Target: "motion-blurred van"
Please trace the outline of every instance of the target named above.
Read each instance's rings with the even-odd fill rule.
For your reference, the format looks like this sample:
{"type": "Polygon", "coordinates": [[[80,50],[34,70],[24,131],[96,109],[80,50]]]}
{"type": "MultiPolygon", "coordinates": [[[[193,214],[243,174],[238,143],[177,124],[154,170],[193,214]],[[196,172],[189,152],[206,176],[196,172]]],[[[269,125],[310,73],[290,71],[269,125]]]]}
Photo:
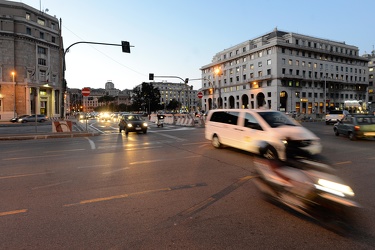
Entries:
{"type": "Polygon", "coordinates": [[[219,148],[224,145],[251,152],[257,154],[262,154],[264,157],[285,160],[290,156],[305,155],[314,155],[319,154],[322,150],[320,140],[317,136],[307,129],[303,127],[293,119],[283,113],[278,111],[258,109],[217,109],[208,111],[205,127],[205,138],[210,141],[215,148],[219,148]],[[267,150],[260,152],[260,148],[264,148],[264,143],[268,144],[267,150]]]}

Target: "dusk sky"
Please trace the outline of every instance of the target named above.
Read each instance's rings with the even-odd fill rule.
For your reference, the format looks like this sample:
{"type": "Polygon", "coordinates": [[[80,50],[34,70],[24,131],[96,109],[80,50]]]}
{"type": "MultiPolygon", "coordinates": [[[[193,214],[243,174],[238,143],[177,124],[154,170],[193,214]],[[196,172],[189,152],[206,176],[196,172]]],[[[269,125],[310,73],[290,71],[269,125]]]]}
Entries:
{"type": "MultiPolygon", "coordinates": [[[[104,1],[90,0],[23,0],[18,1],[62,19],[62,32],[65,48],[76,42],[83,41],[119,44],[123,41],[129,41],[132,46],[130,54],[122,53],[121,47],[84,44],[74,45],[66,55],[67,68],[66,77],[69,88],[80,88],[85,87],[104,88],[106,82],[110,79],[119,90],[132,89],[137,85],[148,81],[149,72],[159,76],[175,76],[192,79],[201,78],[200,68],[212,62],[213,55],[232,46],[271,32],[276,26],[279,30],[342,42],[359,47],[360,55],[374,51],[375,39],[374,24],[375,0],[352,1],[348,0],[319,0],[311,1],[291,0],[287,1],[275,0],[254,1],[250,0],[141,0],[137,1],[123,0],[108,0],[104,1]]],[[[177,78],[156,78],[157,81],[182,82],[177,78]]],[[[188,82],[196,89],[201,88],[201,80],[188,82]]]]}

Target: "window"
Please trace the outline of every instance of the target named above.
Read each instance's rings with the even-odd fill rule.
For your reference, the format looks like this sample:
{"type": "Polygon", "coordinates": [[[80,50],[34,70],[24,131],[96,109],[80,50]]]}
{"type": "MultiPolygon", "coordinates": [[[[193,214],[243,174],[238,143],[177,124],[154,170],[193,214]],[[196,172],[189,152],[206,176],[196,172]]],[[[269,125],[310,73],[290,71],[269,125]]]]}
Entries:
{"type": "Polygon", "coordinates": [[[267,69],[267,75],[271,75],[271,69],[267,69]]]}
{"type": "Polygon", "coordinates": [[[289,65],[292,65],[293,61],[292,63],[292,59],[289,59],[288,62],[289,65]]]}
{"type": "Polygon", "coordinates": [[[45,20],[40,18],[38,18],[37,21],[37,23],[43,26],[45,26],[45,20]]]}
{"type": "Polygon", "coordinates": [[[267,61],[267,65],[271,65],[271,59],[268,59],[267,61]]]}
{"type": "Polygon", "coordinates": [[[248,128],[253,129],[262,130],[262,129],[258,122],[257,121],[251,114],[247,113],[246,112],[244,126],[248,128]]]}
{"type": "Polygon", "coordinates": [[[262,62],[260,62],[262,61],[258,62],[258,67],[262,67],[262,62]]]}
{"type": "Polygon", "coordinates": [[[212,115],[210,120],[213,122],[225,123],[228,124],[237,125],[237,121],[239,116],[239,112],[214,112],[212,115]]]}
{"type": "Polygon", "coordinates": [[[31,35],[31,28],[27,27],[26,28],[26,33],[27,35],[31,35]]]}
{"type": "Polygon", "coordinates": [[[26,20],[30,20],[31,16],[30,13],[26,13],[26,17],[25,15],[26,20]]]}
{"type": "Polygon", "coordinates": [[[40,32],[40,38],[43,39],[44,39],[44,33],[42,32],[40,32]]]}
{"type": "Polygon", "coordinates": [[[42,65],[46,66],[46,60],[41,58],[38,58],[38,65],[42,65]]]}
{"type": "Polygon", "coordinates": [[[254,65],[252,64],[250,64],[250,69],[254,69],[254,65]]]}
{"type": "Polygon", "coordinates": [[[46,54],[47,49],[43,47],[39,47],[38,45],[38,54],[41,54],[46,55],[47,53],[46,54]]]}

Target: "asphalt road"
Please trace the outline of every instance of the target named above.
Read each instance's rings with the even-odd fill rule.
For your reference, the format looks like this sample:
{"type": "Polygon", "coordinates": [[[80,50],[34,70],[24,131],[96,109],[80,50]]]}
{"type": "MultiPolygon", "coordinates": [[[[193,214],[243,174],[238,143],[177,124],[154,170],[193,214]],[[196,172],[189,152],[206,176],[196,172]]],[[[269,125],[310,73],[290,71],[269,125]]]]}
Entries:
{"type": "Polygon", "coordinates": [[[323,156],[329,160],[337,170],[339,176],[348,181],[357,194],[357,201],[364,206],[358,216],[360,227],[355,235],[348,237],[338,235],[303,217],[264,200],[251,180],[256,177],[253,172],[252,155],[232,148],[215,149],[204,138],[204,129],[172,126],[158,128],[152,123],[147,134],[119,134],[115,123],[96,123],[91,125],[101,132],[101,136],[38,140],[0,141],[1,154],[0,159],[0,192],[2,200],[0,204],[0,249],[261,249],[375,249],[375,207],[373,155],[374,141],[351,141],[344,137],[335,137],[330,126],[319,123],[304,124],[322,138],[324,149],[323,156]]]}

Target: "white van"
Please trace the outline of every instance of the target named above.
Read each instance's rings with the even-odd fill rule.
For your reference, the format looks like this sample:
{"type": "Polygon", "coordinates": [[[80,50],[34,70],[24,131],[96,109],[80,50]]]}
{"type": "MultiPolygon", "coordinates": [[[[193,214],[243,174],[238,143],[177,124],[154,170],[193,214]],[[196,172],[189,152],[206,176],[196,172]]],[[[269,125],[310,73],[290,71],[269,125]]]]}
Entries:
{"type": "Polygon", "coordinates": [[[208,111],[205,127],[205,138],[211,141],[214,147],[219,148],[224,145],[236,148],[258,154],[262,154],[266,157],[271,158],[278,158],[285,161],[289,155],[314,155],[318,154],[322,151],[322,147],[320,143],[320,139],[310,131],[303,127],[293,119],[283,113],[278,111],[258,109],[217,109],[208,111]],[[267,149],[261,153],[259,148],[265,145],[267,145],[267,149]]]}

